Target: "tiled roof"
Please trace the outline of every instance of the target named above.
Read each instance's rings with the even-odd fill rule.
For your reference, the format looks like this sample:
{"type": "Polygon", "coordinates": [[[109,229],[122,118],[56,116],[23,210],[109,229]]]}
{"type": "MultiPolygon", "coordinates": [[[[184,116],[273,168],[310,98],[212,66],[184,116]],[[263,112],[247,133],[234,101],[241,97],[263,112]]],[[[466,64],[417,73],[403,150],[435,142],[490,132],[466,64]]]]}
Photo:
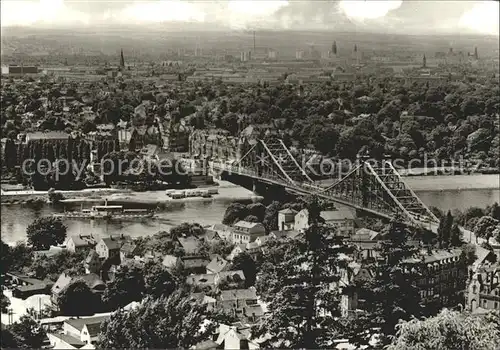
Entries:
{"type": "Polygon", "coordinates": [[[234,224],[235,227],[248,228],[252,228],[256,226],[260,226],[263,224],[259,223],[249,222],[247,221],[241,220],[234,224]]]}
{"type": "Polygon", "coordinates": [[[291,214],[295,215],[297,212],[295,210],[288,208],[286,208],[281,210],[280,209],[279,213],[284,214],[291,214]]]}
{"type": "Polygon", "coordinates": [[[136,250],[137,246],[137,245],[129,241],[130,242],[125,242],[120,249],[122,252],[126,253],[131,254],[136,250]]]}
{"type": "Polygon", "coordinates": [[[223,271],[217,274],[220,279],[222,280],[226,280],[229,282],[234,281],[236,282],[245,280],[245,276],[242,270],[237,270],[233,271],[223,271]]]}
{"type": "Polygon", "coordinates": [[[73,336],[61,333],[49,333],[50,335],[55,337],[72,346],[76,348],[79,348],[85,345],[86,344],[79,339],[73,336]]]}
{"type": "Polygon", "coordinates": [[[179,237],[178,240],[180,244],[184,249],[187,252],[193,252],[197,250],[199,246],[199,239],[198,239],[194,237],[189,237],[185,238],[183,237],[179,237]]]}
{"type": "Polygon", "coordinates": [[[190,256],[185,256],[187,257],[182,257],[181,260],[185,268],[187,268],[206,267],[209,263],[210,261],[202,257],[190,256]]]}
{"type": "Polygon", "coordinates": [[[257,297],[255,288],[250,288],[248,289],[223,290],[220,293],[219,298],[221,301],[240,300],[257,300],[257,297]]]}
{"type": "Polygon", "coordinates": [[[99,258],[99,256],[95,250],[91,250],[87,256],[85,260],[85,263],[89,264],[90,262],[96,258],[99,258]]]}
{"type": "Polygon", "coordinates": [[[51,131],[49,132],[39,132],[27,133],[26,137],[32,140],[46,139],[63,140],[67,140],[69,136],[67,133],[58,131],[51,131]]]}
{"type": "Polygon", "coordinates": [[[209,271],[213,273],[217,273],[222,271],[227,268],[229,264],[227,260],[223,259],[220,255],[216,255],[210,262],[206,267],[208,271],[209,271]]]}
{"type": "Polygon", "coordinates": [[[94,325],[95,326],[100,326],[103,321],[108,320],[110,316],[94,316],[96,317],[78,318],[71,318],[65,321],[67,323],[73,327],[81,331],[86,324],[88,329],[90,325],[91,329],[95,329],[94,325]]]}
{"type": "Polygon", "coordinates": [[[77,247],[85,247],[96,243],[93,236],[91,235],[73,235],[68,238],[68,242],[70,240],[72,240],[76,248],[77,247]]]}

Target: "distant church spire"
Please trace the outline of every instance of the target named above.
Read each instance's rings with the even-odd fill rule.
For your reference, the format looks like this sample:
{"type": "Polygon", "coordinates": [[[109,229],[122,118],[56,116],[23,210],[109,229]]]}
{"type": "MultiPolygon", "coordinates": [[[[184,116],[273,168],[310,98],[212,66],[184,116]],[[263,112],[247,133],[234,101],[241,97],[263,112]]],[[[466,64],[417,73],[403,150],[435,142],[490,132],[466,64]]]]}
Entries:
{"type": "Polygon", "coordinates": [[[121,68],[125,67],[124,57],[123,50],[124,49],[121,49],[120,60],[120,67],[123,67],[121,68]]]}
{"type": "Polygon", "coordinates": [[[335,40],[332,45],[332,53],[335,55],[337,55],[337,45],[335,40]]]}
{"type": "Polygon", "coordinates": [[[424,53],[423,58],[423,68],[424,68],[428,67],[426,65],[426,56],[424,53]]]}
{"type": "Polygon", "coordinates": [[[357,46],[355,43],[354,48],[354,52],[357,52],[357,46]]]}
{"type": "Polygon", "coordinates": [[[474,49],[474,57],[477,61],[479,57],[478,56],[478,52],[477,45],[474,49]]]}

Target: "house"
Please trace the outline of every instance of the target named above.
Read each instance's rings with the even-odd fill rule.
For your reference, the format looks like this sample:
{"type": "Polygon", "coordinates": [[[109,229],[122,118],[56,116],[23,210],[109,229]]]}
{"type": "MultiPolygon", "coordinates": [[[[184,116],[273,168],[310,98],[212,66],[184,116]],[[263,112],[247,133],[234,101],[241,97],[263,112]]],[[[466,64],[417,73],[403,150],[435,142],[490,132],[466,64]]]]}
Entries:
{"type": "Polygon", "coordinates": [[[206,268],[210,261],[201,256],[185,256],[178,259],[181,261],[179,261],[184,270],[188,273],[198,274],[199,273],[204,273],[206,272],[206,268]]]}
{"type": "Polygon", "coordinates": [[[247,289],[242,289],[222,290],[217,297],[216,307],[221,310],[225,311],[227,313],[239,318],[241,320],[252,322],[256,322],[258,318],[262,317],[263,313],[262,308],[258,303],[255,287],[251,287],[247,289]]]}
{"type": "Polygon", "coordinates": [[[177,238],[177,240],[180,245],[183,249],[187,256],[188,255],[194,255],[198,253],[199,249],[200,241],[198,238],[192,236],[190,237],[181,237],[177,238]]]}
{"type": "Polygon", "coordinates": [[[216,306],[216,299],[212,297],[208,296],[203,293],[191,293],[190,296],[192,300],[198,301],[205,305],[207,305],[207,309],[212,310],[214,310],[216,306]]]}
{"type": "Polygon", "coordinates": [[[104,259],[108,259],[111,261],[120,259],[120,249],[124,243],[131,240],[130,236],[121,235],[117,237],[115,236],[111,236],[106,238],[102,238],[96,245],[95,249],[100,258],[104,259]]]}
{"type": "Polygon", "coordinates": [[[281,240],[290,239],[294,239],[298,238],[301,234],[299,231],[295,230],[290,230],[284,231],[278,230],[280,231],[272,231],[269,235],[269,239],[281,240]]]}
{"type": "Polygon", "coordinates": [[[466,291],[466,297],[467,303],[466,307],[469,311],[474,312],[478,309],[481,308],[485,310],[500,310],[500,265],[497,263],[488,263],[483,265],[474,271],[466,291]]]}
{"type": "Polygon", "coordinates": [[[218,349],[238,350],[241,349],[260,349],[260,345],[257,341],[252,339],[251,334],[251,328],[238,322],[238,323],[231,325],[227,325],[221,324],[219,327],[218,336],[215,341],[218,345],[218,349]]]}
{"type": "Polygon", "coordinates": [[[244,288],[246,279],[243,271],[239,270],[233,271],[223,271],[215,274],[214,282],[216,286],[220,289],[233,289],[244,288]]]}
{"type": "Polygon", "coordinates": [[[69,285],[73,282],[77,280],[83,280],[92,291],[99,294],[103,292],[106,287],[105,283],[101,280],[97,274],[92,273],[80,276],[71,276],[63,272],[55,283],[51,289],[52,296],[51,297],[53,305],[57,305],[57,300],[61,292],[69,285]]]}
{"type": "Polygon", "coordinates": [[[374,231],[364,228],[360,228],[362,229],[357,230],[355,234],[348,240],[356,249],[356,260],[361,261],[378,258],[379,254],[378,250],[379,246],[378,238],[380,238],[379,232],[374,231]]]}
{"type": "Polygon", "coordinates": [[[284,209],[283,209],[278,212],[278,229],[283,231],[290,230],[294,230],[295,216],[297,213],[295,210],[288,208],[284,209]]]}
{"type": "Polygon", "coordinates": [[[467,267],[464,261],[461,257],[461,249],[452,249],[448,250],[435,250],[431,252],[423,251],[418,255],[403,261],[407,265],[407,269],[417,268],[421,276],[417,283],[423,302],[427,304],[432,304],[438,307],[454,307],[463,302],[463,293],[466,288],[467,272],[467,267]]]}
{"type": "Polygon", "coordinates": [[[110,317],[108,316],[93,316],[95,317],[79,318],[70,318],[64,321],[62,333],[48,333],[49,341],[54,349],[81,349],[85,347],[87,349],[92,347],[84,346],[87,345],[94,345],[98,337],[102,323],[110,317]]]}
{"type": "Polygon", "coordinates": [[[8,282],[15,285],[12,292],[14,297],[24,299],[36,294],[44,294],[49,293],[53,285],[52,281],[46,280],[41,280],[34,278],[28,276],[17,272],[6,272],[4,283],[8,282]]]}
{"type": "Polygon", "coordinates": [[[121,262],[125,261],[127,259],[134,259],[137,254],[138,250],[138,246],[131,241],[127,241],[121,246],[120,251],[120,258],[121,262]]]}
{"type": "Polygon", "coordinates": [[[34,251],[33,254],[33,258],[36,260],[44,257],[47,258],[54,256],[61,253],[64,249],[63,247],[55,246],[51,246],[48,250],[44,250],[34,251]]]}
{"type": "Polygon", "coordinates": [[[254,242],[253,241],[258,237],[266,235],[266,230],[263,224],[259,223],[248,222],[243,220],[239,220],[233,227],[232,238],[233,243],[237,244],[254,242]]]}
{"type": "Polygon", "coordinates": [[[210,273],[215,274],[223,271],[227,271],[229,269],[230,265],[229,261],[226,260],[219,255],[215,255],[208,265],[206,267],[206,274],[210,273]]]}
{"type": "Polygon", "coordinates": [[[67,250],[74,253],[77,252],[90,248],[94,247],[96,244],[96,240],[94,236],[92,235],[83,235],[79,234],[81,235],[72,235],[68,237],[65,243],[66,247],[67,250]]]}
{"type": "Polygon", "coordinates": [[[84,262],[84,266],[85,268],[86,274],[92,274],[90,273],[98,274],[102,266],[102,262],[99,256],[95,250],[91,250],[87,256],[84,262]]]}
{"type": "Polygon", "coordinates": [[[168,269],[175,269],[180,263],[180,258],[173,255],[165,255],[162,261],[162,265],[166,267],[168,269]]]}
{"type": "Polygon", "coordinates": [[[211,226],[210,226],[205,230],[206,232],[206,236],[205,236],[207,240],[213,240],[220,239],[231,240],[232,232],[232,228],[229,226],[221,224],[215,224],[211,226]]]}
{"type": "MultiPolygon", "coordinates": [[[[355,216],[353,211],[349,208],[343,206],[335,210],[321,211],[320,216],[325,220],[325,224],[336,228],[336,233],[343,236],[349,236],[354,234],[355,222],[355,216]]],[[[309,226],[309,215],[307,209],[303,209],[295,216],[294,229],[298,231],[305,231],[309,226]]]]}
{"type": "Polygon", "coordinates": [[[242,243],[240,244],[236,244],[232,251],[231,252],[228,256],[227,259],[231,261],[238,255],[246,251],[246,244],[242,243]]]}
{"type": "Polygon", "coordinates": [[[215,282],[215,278],[216,274],[199,274],[195,275],[191,275],[186,278],[186,284],[187,284],[195,288],[195,290],[203,291],[207,292],[215,290],[216,287],[215,282]]]}
{"type": "Polygon", "coordinates": [[[344,206],[340,206],[338,204],[336,210],[321,211],[320,216],[325,220],[325,224],[334,227],[337,235],[348,237],[354,234],[355,226],[355,212],[351,208],[344,206]]]}

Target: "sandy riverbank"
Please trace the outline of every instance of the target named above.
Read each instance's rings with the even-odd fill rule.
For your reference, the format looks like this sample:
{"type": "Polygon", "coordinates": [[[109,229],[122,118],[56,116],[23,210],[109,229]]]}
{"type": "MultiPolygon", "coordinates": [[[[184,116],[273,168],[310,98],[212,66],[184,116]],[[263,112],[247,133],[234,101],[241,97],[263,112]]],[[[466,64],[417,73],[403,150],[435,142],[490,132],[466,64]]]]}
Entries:
{"type": "Polygon", "coordinates": [[[130,191],[126,192],[104,193],[90,197],[84,197],[64,199],[60,202],[69,204],[90,203],[101,202],[105,200],[115,203],[127,203],[151,205],[163,203],[169,203],[173,202],[177,203],[188,202],[209,202],[219,200],[260,200],[262,197],[257,196],[251,191],[226,181],[218,181],[218,186],[204,187],[202,189],[208,189],[213,188],[218,190],[218,194],[214,194],[211,198],[195,197],[177,199],[173,199],[166,195],[164,190],[156,191],[134,192],[130,191]]]}

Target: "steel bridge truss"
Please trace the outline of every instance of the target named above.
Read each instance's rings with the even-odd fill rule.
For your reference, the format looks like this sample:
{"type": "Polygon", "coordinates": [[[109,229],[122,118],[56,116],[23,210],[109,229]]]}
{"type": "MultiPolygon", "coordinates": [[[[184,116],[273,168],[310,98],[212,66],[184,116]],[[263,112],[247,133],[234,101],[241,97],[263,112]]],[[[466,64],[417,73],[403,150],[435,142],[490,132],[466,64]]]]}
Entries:
{"type": "Polygon", "coordinates": [[[327,187],[316,186],[285,145],[281,139],[264,140],[258,140],[242,158],[230,168],[234,172],[251,176],[283,185],[300,193],[315,194],[327,199],[350,205],[359,209],[364,209],[391,218],[397,215],[401,215],[405,217],[411,222],[420,226],[422,223],[439,222],[438,218],[433,214],[403,180],[397,171],[389,161],[382,161],[377,164],[364,162],[353,169],[338,181],[327,187]]]}

